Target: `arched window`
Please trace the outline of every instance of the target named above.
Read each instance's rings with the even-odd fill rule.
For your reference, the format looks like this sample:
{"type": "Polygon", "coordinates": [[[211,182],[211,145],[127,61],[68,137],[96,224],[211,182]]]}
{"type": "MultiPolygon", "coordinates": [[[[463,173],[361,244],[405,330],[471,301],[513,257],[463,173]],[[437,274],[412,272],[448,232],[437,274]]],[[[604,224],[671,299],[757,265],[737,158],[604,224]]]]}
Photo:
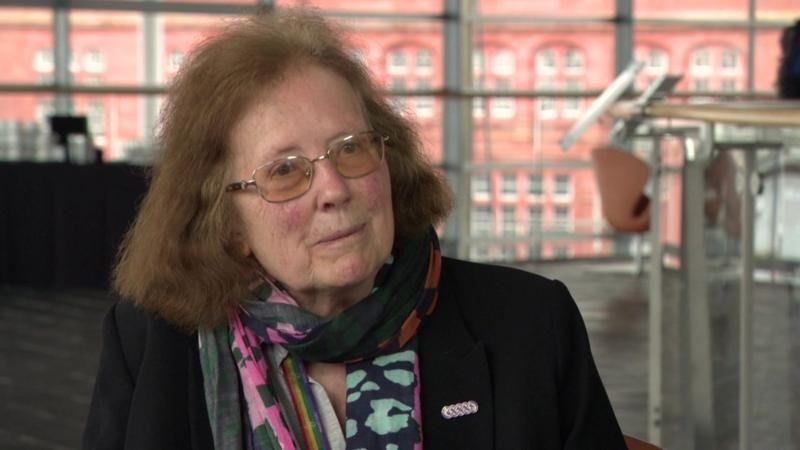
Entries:
{"type": "Polygon", "coordinates": [[[492,60],[492,70],[495,75],[508,76],[514,74],[515,64],[515,57],[512,51],[508,49],[500,49],[495,51],[492,60]]]}
{"type": "Polygon", "coordinates": [[[644,63],[643,69],[638,75],[636,79],[636,88],[640,90],[644,90],[658,77],[669,72],[670,60],[669,56],[666,50],[658,47],[646,44],[636,46],[634,53],[637,61],[644,63]]]}
{"type": "Polygon", "coordinates": [[[667,72],[669,68],[669,59],[666,51],[658,48],[650,48],[647,54],[647,57],[645,61],[645,67],[648,72],[662,74],[667,72]]]}
{"type": "Polygon", "coordinates": [[[739,65],[739,61],[738,54],[737,50],[732,48],[724,48],[721,54],[721,68],[727,70],[734,70],[738,69],[739,65]]]}
{"type": "Polygon", "coordinates": [[[536,72],[539,73],[547,73],[547,74],[555,72],[557,68],[555,52],[553,49],[546,49],[539,51],[536,55],[536,72]]]}
{"type": "Polygon", "coordinates": [[[33,64],[34,69],[38,72],[52,72],[54,65],[53,52],[51,48],[43,48],[38,50],[35,54],[33,64]]]}
{"type": "Polygon", "coordinates": [[[703,47],[693,50],[691,57],[691,63],[690,70],[694,73],[700,72],[701,73],[705,73],[710,71],[712,66],[711,59],[711,53],[708,48],[703,47]]]}
{"type": "Polygon", "coordinates": [[[570,49],[566,51],[564,58],[564,66],[566,70],[571,71],[579,71],[583,69],[584,63],[584,58],[583,54],[580,50],[576,49],[570,49]]]}
{"type": "Polygon", "coordinates": [[[389,51],[386,61],[388,73],[401,73],[406,71],[407,69],[406,52],[402,49],[394,49],[389,51]]]}
{"type": "Polygon", "coordinates": [[[415,67],[418,72],[427,73],[431,72],[433,63],[432,60],[432,55],[430,50],[424,48],[417,50],[416,55],[415,67]]]}
{"type": "Polygon", "coordinates": [[[743,87],[745,81],[743,77],[741,53],[737,48],[724,44],[708,44],[691,51],[688,71],[690,75],[688,82],[689,88],[696,91],[713,91],[734,92],[743,87]]]}
{"type": "Polygon", "coordinates": [[[428,93],[417,93],[413,91],[430,91],[433,87],[434,60],[432,50],[412,43],[399,43],[389,47],[385,57],[387,73],[386,82],[391,91],[412,91],[404,96],[396,96],[391,99],[397,111],[414,113],[417,119],[429,119],[435,116],[436,99],[428,93]]]}
{"type": "MultiPolygon", "coordinates": [[[[554,43],[549,46],[539,49],[534,56],[535,66],[534,70],[535,74],[534,86],[536,90],[547,91],[557,90],[579,91],[585,88],[586,61],[585,52],[573,44],[565,43],[554,43]]],[[[541,96],[536,100],[537,119],[546,120],[560,118],[573,119],[581,114],[584,101],[579,97],[568,97],[560,98],[541,96]]]]}
{"type": "MultiPolygon", "coordinates": [[[[516,57],[513,51],[503,46],[488,45],[478,47],[473,50],[473,88],[499,91],[508,91],[513,89],[513,78],[516,66],[516,57]],[[489,64],[488,71],[486,65],[487,60],[489,64]]],[[[472,109],[473,117],[478,118],[484,117],[488,114],[492,119],[508,119],[514,117],[516,110],[515,98],[506,96],[495,96],[491,97],[474,97],[472,103],[472,109]]]]}

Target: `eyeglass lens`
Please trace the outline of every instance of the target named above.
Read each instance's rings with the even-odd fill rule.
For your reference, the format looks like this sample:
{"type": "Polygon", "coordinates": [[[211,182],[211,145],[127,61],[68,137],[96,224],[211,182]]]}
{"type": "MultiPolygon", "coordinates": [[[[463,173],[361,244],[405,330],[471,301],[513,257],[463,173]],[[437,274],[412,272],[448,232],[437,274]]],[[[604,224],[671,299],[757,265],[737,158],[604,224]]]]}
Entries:
{"type": "MultiPolygon", "coordinates": [[[[256,170],[254,177],[260,195],[266,200],[272,202],[278,202],[290,200],[299,196],[306,192],[310,187],[313,175],[313,162],[307,158],[300,156],[291,156],[273,162],[256,170]]],[[[367,175],[376,169],[382,161],[384,147],[383,138],[375,133],[368,132],[357,134],[335,143],[326,154],[328,159],[333,163],[339,174],[346,178],[355,178],[367,175]]]]}

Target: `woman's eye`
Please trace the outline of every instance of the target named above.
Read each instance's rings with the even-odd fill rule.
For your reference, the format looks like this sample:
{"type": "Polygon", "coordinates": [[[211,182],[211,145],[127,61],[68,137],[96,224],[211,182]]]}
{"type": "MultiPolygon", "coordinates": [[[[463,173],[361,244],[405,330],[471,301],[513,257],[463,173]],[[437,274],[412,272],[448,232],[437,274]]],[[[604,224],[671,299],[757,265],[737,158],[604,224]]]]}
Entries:
{"type": "Polygon", "coordinates": [[[295,167],[292,161],[285,161],[278,164],[273,168],[272,173],[273,176],[285,176],[290,174],[294,171],[295,167]]]}
{"type": "Polygon", "coordinates": [[[351,154],[356,153],[360,151],[360,146],[355,142],[346,142],[341,145],[340,149],[340,153],[345,154],[351,154]]]}

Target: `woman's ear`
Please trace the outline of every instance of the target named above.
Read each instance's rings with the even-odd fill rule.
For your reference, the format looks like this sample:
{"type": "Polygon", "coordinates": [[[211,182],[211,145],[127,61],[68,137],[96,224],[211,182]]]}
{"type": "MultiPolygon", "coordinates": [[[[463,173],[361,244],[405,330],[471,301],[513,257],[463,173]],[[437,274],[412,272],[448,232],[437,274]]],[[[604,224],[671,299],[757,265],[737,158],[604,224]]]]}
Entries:
{"type": "Polygon", "coordinates": [[[235,252],[239,255],[246,257],[251,257],[253,254],[252,249],[245,238],[243,234],[239,231],[232,231],[230,241],[235,252]]]}

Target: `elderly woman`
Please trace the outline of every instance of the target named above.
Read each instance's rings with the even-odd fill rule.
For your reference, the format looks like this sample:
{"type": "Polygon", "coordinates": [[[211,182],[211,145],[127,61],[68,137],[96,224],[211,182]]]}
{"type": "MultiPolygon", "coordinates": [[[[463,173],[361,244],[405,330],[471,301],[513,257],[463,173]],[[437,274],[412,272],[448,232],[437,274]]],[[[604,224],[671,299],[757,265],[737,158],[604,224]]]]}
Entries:
{"type": "Polygon", "coordinates": [[[83,444],[85,448],[166,449],[563,449],[623,449],[622,436],[591,356],[585,329],[573,300],[561,283],[512,269],[481,265],[441,257],[433,226],[449,211],[452,197],[445,182],[428,163],[411,125],[394,111],[330,25],[311,12],[267,12],[234,25],[201,46],[189,58],[171,88],[160,132],[162,153],[154,168],[151,186],[123,246],[114,279],[116,290],[131,300],[113,306],[104,323],[104,345],[83,444]]]}

